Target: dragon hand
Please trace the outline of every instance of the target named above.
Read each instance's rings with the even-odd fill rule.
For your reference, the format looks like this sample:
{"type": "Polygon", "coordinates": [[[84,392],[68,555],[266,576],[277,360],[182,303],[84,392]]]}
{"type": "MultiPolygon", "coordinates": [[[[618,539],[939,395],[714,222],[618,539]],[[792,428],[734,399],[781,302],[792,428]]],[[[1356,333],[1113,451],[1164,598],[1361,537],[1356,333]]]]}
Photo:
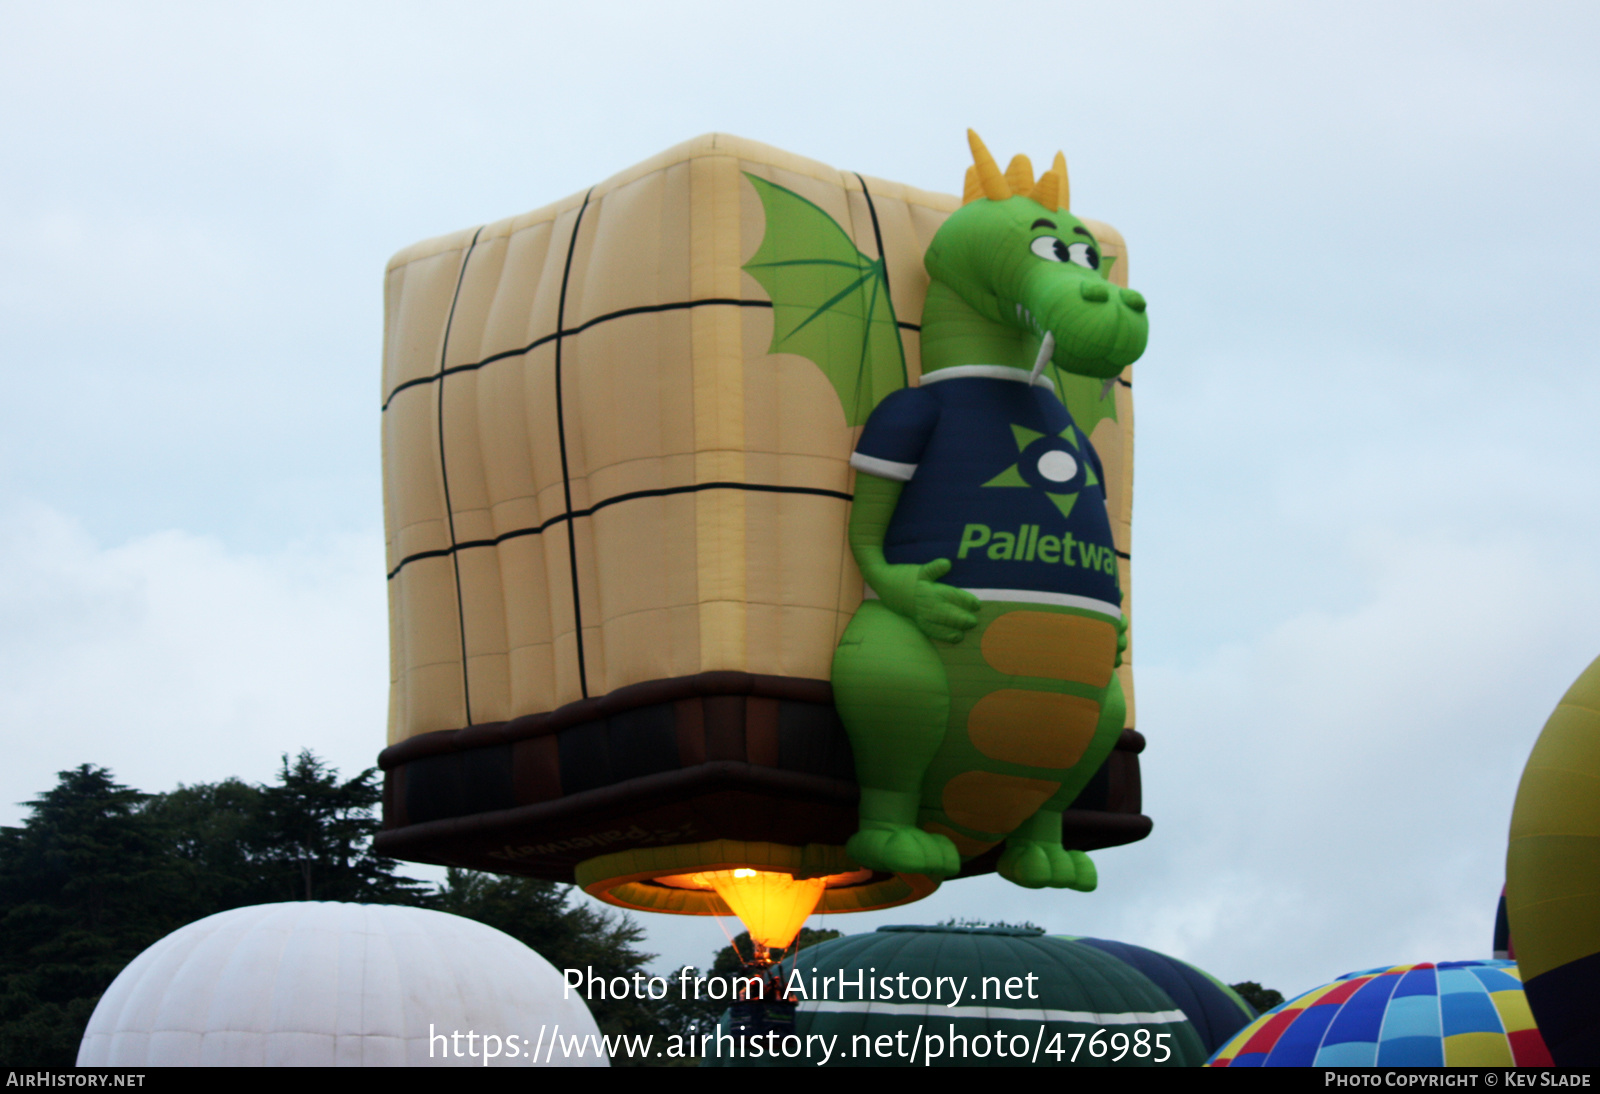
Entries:
{"type": "Polygon", "coordinates": [[[885,564],[867,575],[869,583],[885,605],[898,614],[910,620],[928,637],[951,644],[959,642],[965,631],[976,626],[980,600],[972,593],[938,581],[953,567],[949,559],[937,559],[925,564],[885,564]]]}
{"type": "Polygon", "coordinates": [[[1128,617],[1124,611],[1117,624],[1117,650],[1114,667],[1120,667],[1123,662],[1123,655],[1129,646],[1129,628],[1128,617]]]}

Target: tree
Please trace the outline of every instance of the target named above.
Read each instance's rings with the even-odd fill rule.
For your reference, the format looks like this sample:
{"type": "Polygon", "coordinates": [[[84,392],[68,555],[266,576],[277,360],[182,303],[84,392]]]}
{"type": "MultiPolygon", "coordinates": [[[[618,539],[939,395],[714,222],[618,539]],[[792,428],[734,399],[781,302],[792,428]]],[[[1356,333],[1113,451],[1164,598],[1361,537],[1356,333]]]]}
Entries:
{"type": "Polygon", "coordinates": [[[413,904],[426,902],[424,885],[395,875],[396,861],[372,854],[371,843],[382,822],[373,814],[382,797],[373,768],[341,784],[338,773],[305,749],[292,764],[284,755],[277,785],[262,787],[256,811],[240,832],[248,857],[272,877],[269,884],[278,900],[323,900],[413,904]]]}
{"type": "Polygon", "coordinates": [[[150,796],[143,810],[167,853],[183,871],[186,881],[187,922],[222,910],[280,899],[251,851],[250,841],[261,810],[263,788],[232,778],[218,783],[181,786],[172,792],[150,796]]]}
{"type": "Polygon", "coordinates": [[[961,928],[992,928],[1037,931],[1045,930],[1031,921],[1023,921],[1019,923],[1013,923],[999,920],[989,921],[966,917],[957,918],[953,917],[940,922],[939,926],[961,928]]]}
{"type": "Polygon", "coordinates": [[[107,770],[87,764],[60,774],[57,786],[29,803],[31,815],[23,828],[0,828],[0,1058],[15,1066],[71,1067],[82,1031],[99,996],[125,964],[149,944],[184,922],[187,872],[169,855],[161,830],[143,810],[149,796],[114,782],[107,770]]]}
{"type": "MultiPolygon", "coordinates": [[[[129,961],[153,943],[183,925],[230,908],[299,898],[427,905],[484,922],[529,944],[559,968],[592,969],[607,980],[641,974],[653,956],[636,949],[644,931],[629,919],[572,903],[572,886],[454,870],[439,890],[394,874],[398,863],[372,854],[380,792],[372,769],[346,781],[307,750],[292,762],[286,755],[275,783],[257,786],[233,779],[150,795],[116,783],[106,769],[88,765],[60,773],[58,785],[30,803],[31,816],[20,828],[0,828],[0,1060],[19,1068],[72,1067],[84,1028],[100,996],[129,961]]],[[[669,1005],[632,997],[591,1000],[591,1009],[605,1032],[666,1036],[681,1029],[681,1015],[669,1005]]]]}
{"type": "Polygon", "coordinates": [[[371,854],[371,839],[380,824],[372,812],[380,797],[370,770],[346,782],[308,751],[291,764],[286,755],[276,785],[254,786],[232,779],[152,796],[116,783],[106,769],[87,764],[59,774],[58,785],[28,804],[32,814],[21,828],[0,828],[0,1059],[16,1067],[71,1067],[82,1033],[99,997],[128,962],[160,938],[188,923],[237,906],[301,898],[427,904],[434,896],[424,884],[394,876],[396,862],[371,854]]]}
{"type": "Polygon", "coordinates": [[[1265,988],[1257,982],[1247,981],[1228,986],[1243,998],[1261,1014],[1286,1001],[1284,997],[1278,990],[1265,988]]]}

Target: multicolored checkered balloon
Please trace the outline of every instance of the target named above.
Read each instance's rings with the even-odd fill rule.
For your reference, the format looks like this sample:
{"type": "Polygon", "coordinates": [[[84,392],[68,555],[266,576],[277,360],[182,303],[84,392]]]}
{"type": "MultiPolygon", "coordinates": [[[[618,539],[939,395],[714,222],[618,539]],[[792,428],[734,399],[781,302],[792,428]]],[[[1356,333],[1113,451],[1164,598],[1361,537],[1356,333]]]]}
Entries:
{"type": "Polygon", "coordinates": [[[1278,1006],[1246,1027],[1208,1061],[1208,1066],[1547,1066],[1553,1064],[1526,1002],[1518,968],[1513,961],[1494,960],[1411,964],[1351,973],[1278,1006]]]}

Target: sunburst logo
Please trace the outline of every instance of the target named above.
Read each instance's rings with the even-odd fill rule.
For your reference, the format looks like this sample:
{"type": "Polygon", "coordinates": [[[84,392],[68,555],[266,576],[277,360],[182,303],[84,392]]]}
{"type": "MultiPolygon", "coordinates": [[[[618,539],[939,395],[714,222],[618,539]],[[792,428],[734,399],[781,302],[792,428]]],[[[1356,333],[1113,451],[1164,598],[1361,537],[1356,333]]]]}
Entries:
{"type": "Polygon", "coordinates": [[[1010,425],[1018,450],[1017,461],[983,484],[984,487],[1036,489],[1043,492],[1065,517],[1069,517],[1082,490],[1100,483],[1084,454],[1077,430],[1070,424],[1057,435],[1047,435],[1016,425],[1010,425]]]}

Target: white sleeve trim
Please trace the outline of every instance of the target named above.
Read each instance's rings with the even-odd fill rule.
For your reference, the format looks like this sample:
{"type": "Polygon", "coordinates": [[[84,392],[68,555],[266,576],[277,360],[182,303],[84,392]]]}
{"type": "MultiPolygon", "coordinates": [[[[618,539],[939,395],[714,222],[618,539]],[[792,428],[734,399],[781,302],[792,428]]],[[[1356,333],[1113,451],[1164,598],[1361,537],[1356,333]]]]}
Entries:
{"type": "Polygon", "coordinates": [[[852,468],[885,479],[901,482],[909,481],[915,473],[918,465],[898,462],[868,456],[856,451],[851,456],[849,461],[852,468]]]}

